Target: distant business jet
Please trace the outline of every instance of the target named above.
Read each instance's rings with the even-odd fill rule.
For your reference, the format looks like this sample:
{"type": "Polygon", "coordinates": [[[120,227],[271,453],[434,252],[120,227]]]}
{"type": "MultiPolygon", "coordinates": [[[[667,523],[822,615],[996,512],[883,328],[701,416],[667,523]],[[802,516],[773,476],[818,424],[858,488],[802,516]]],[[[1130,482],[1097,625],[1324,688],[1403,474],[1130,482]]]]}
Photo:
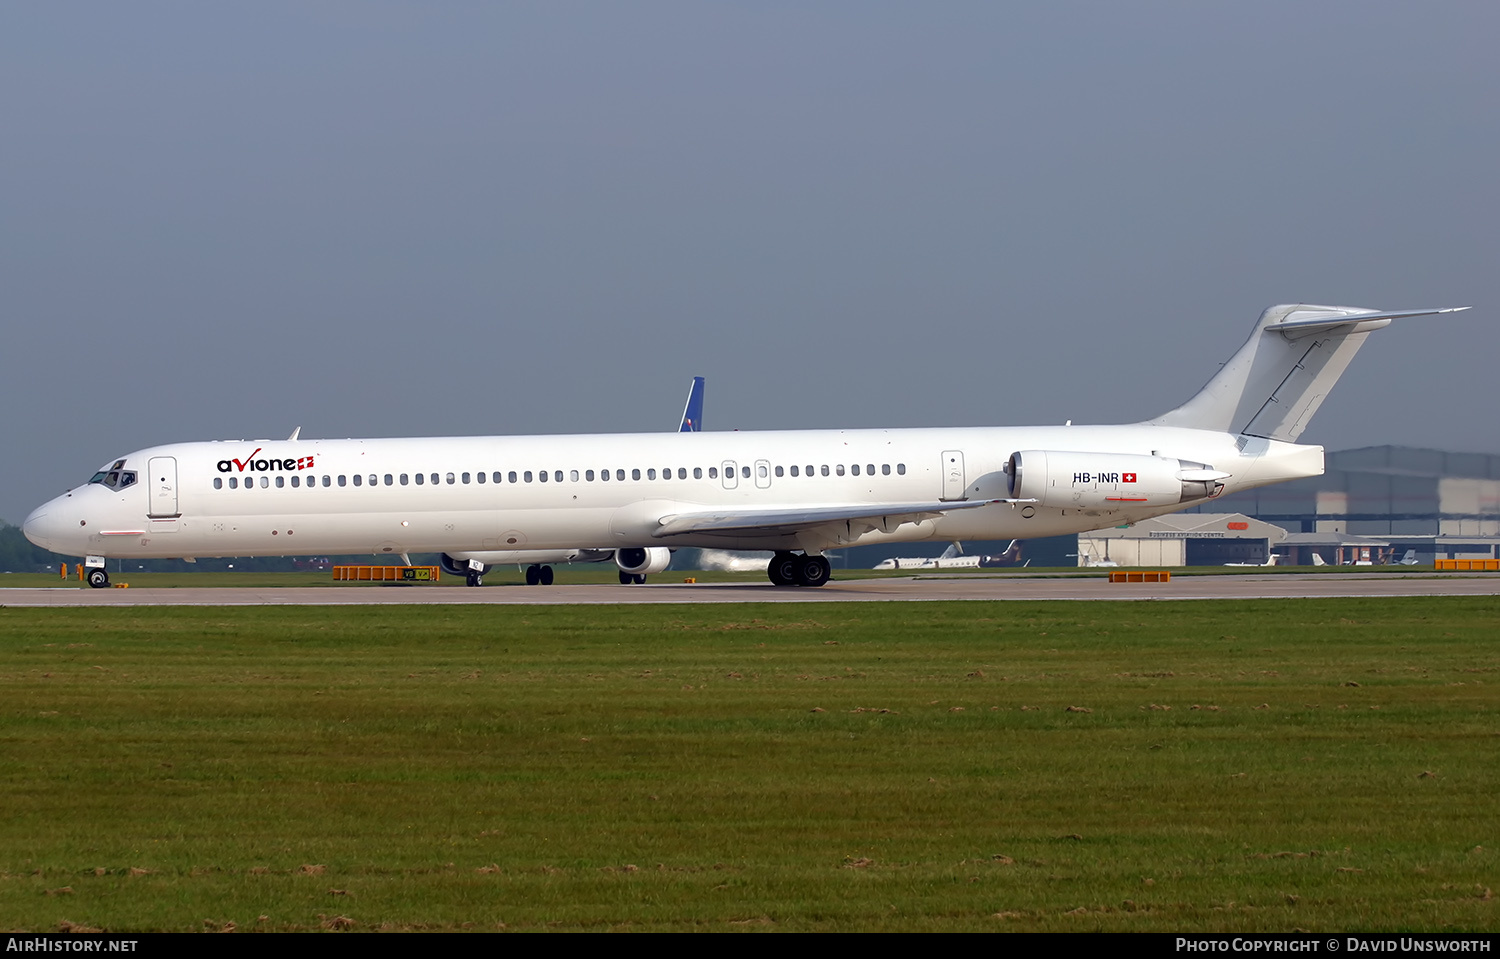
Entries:
{"type": "Polygon", "coordinates": [[[877,570],[927,570],[969,568],[979,568],[983,557],[976,555],[961,555],[961,543],[953,542],[939,557],[892,557],[881,561],[872,569],[877,570]]]}
{"type": "Polygon", "coordinates": [[[714,433],[200,442],[153,447],[113,459],[87,483],[38,507],[23,524],[30,541],[57,552],[84,556],[91,585],[107,587],[106,558],[442,552],[457,561],[489,562],[498,552],[538,549],[613,548],[622,572],[643,573],[664,570],[673,546],[774,551],[766,572],[775,585],[822,586],[829,578],[828,549],[873,543],[1044,537],[1136,522],[1185,508],[1222,494],[1323,473],[1323,449],[1295,442],[1369,333],[1399,318],[1450,312],[1436,309],[1391,312],[1336,306],[1282,305],[1264,311],[1242,348],[1187,403],[1150,421],[1130,425],[714,433]]]}

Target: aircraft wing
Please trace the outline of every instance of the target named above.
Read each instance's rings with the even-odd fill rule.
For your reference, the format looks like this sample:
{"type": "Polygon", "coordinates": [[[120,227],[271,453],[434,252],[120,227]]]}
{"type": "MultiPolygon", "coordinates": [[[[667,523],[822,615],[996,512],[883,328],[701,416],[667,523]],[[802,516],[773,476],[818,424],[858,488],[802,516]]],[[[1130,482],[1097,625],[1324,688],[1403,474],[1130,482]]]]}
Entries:
{"type": "Polygon", "coordinates": [[[1035,503],[1035,499],[988,499],[970,501],[876,504],[760,510],[754,509],[720,510],[671,514],[661,518],[652,537],[661,538],[691,533],[741,531],[756,531],[794,533],[838,523],[857,521],[872,528],[892,530],[901,525],[936,518],[950,511],[977,508],[1000,503],[1035,503]]]}

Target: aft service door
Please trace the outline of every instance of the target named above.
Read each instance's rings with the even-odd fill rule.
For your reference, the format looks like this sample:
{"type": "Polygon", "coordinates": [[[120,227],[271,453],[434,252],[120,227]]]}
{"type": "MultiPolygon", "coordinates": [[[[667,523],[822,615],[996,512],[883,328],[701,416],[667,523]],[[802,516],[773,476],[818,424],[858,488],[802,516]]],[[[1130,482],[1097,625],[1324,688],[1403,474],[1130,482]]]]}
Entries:
{"type": "Polygon", "coordinates": [[[965,500],[966,480],[963,452],[950,450],[942,452],[942,492],[941,499],[945,501],[965,500]]]}
{"type": "Polygon", "coordinates": [[[150,458],[148,465],[148,482],[149,498],[148,515],[152,518],[173,518],[179,515],[177,488],[177,468],[175,458],[168,456],[150,458]]]}

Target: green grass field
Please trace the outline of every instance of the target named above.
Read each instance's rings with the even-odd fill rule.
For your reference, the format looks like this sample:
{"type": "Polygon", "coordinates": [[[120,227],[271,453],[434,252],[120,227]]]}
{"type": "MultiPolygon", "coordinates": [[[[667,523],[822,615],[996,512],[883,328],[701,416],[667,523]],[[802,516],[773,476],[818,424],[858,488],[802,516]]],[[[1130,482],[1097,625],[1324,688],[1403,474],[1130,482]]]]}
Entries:
{"type": "Polygon", "coordinates": [[[861,604],[763,606],[0,609],[0,928],[41,931],[69,924],[111,930],[267,929],[1150,930],[1496,930],[1500,845],[1500,603],[1488,598],[1228,602],[861,604]]]}

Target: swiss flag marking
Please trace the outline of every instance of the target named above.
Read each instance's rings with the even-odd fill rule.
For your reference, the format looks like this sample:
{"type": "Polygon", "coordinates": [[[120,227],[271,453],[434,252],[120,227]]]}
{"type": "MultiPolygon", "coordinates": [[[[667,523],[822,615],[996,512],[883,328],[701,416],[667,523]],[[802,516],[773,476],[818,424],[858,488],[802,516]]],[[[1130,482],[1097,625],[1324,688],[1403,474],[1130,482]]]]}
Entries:
{"type": "Polygon", "coordinates": [[[1137,474],[1132,472],[1122,473],[1122,482],[1127,483],[1135,483],[1137,480],[1137,474]]]}

